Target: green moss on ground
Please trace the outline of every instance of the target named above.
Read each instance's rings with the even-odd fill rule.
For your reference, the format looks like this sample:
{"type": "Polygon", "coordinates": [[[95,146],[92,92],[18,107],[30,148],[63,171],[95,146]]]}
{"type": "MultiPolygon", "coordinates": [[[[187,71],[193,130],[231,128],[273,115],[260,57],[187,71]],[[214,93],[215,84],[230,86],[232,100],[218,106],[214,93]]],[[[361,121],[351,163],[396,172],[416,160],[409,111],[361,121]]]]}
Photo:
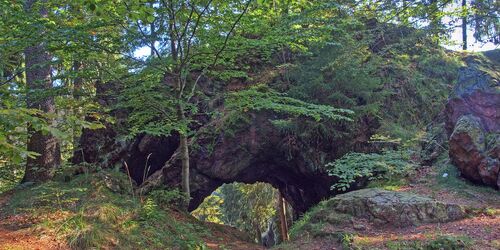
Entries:
{"type": "Polygon", "coordinates": [[[205,249],[207,239],[221,240],[212,234],[215,227],[209,227],[186,213],[177,211],[170,207],[178,197],[175,191],[168,191],[158,192],[152,196],[137,197],[130,192],[130,183],[126,175],[113,171],[102,171],[95,174],[82,174],[69,181],[52,181],[36,186],[21,187],[15,190],[3,210],[4,216],[25,215],[29,217],[33,228],[55,237],[74,249],[104,249],[108,248],[133,249],[205,249]]]}

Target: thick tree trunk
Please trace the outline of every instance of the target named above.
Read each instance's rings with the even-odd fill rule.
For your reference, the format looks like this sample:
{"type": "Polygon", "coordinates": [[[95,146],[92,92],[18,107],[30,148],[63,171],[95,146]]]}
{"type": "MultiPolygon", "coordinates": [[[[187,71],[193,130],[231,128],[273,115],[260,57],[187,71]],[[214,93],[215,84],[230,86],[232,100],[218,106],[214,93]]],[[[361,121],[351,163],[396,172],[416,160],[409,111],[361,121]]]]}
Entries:
{"type": "Polygon", "coordinates": [[[279,192],[278,201],[278,212],[280,221],[280,225],[281,237],[282,241],[284,242],[289,240],[288,227],[286,216],[286,206],[285,201],[281,193],[282,192],[279,192]]]}
{"type": "MultiPolygon", "coordinates": [[[[52,88],[51,73],[51,56],[46,49],[44,43],[38,43],[25,48],[26,80],[29,91],[28,93],[27,104],[29,108],[39,109],[45,113],[50,114],[55,114],[55,107],[54,98],[45,91],[52,88]]],[[[27,150],[35,152],[40,155],[35,158],[28,158],[23,182],[42,182],[50,179],[53,175],[54,171],[60,164],[60,151],[59,144],[56,138],[50,134],[44,134],[40,131],[35,130],[31,125],[28,125],[28,131],[29,137],[27,146],[27,150]]],[[[33,10],[33,6],[36,0],[27,0],[25,10],[30,13],[33,10]]],[[[42,7],[38,13],[43,17],[47,17],[47,11],[42,7]]],[[[44,35],[40,33],[40,38],[44,35]]]]}
{"type": "MultiPolygon", "coordinates": [[[[462,23],[462,48],[463,50],[467,50],[468,45],[467,44],[467,13],[464,13],[463,12],[462,23]]],[[[467,6],[467,2],[466,0],[462,0],[462,8],[464,11],[465,12],[465,10],[467,6]]]]}

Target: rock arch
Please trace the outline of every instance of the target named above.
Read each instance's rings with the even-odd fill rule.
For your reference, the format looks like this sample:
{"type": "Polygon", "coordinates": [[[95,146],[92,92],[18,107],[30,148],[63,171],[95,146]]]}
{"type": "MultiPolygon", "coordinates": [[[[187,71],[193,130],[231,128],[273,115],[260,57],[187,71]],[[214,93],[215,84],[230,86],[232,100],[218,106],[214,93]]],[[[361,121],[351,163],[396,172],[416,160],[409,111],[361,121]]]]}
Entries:
{"type": "MultiPolygon", "coordinates": [[[[321,147],[313,147],[295,137],[284,135],[277,127],[272,124],[272,120],[287,118],[269,111],[261,111],[245,114],[245,122],[237,122],[237,128],[229,129],[220,129],[221,119],[207,120],[191,142],[190,162],[191,168],[191,201],[188,210],[193,210],[199,206],[205,197],[224,183],[240,182],[245,183],[265,182],[280,190],[284,197],[299,215],[323,199],[336,194],[330,187],[336,179],[328,175],[323,166],[326,162],[331,161],[351,150],[362,151],[371,150],[367,140],[376,128],[376,120],[367,118],[358,120],[356,133],[333,141],[321,141],[321,147]]],[[[84,161],[105,167],[122,166],[126,163],[131,176],[140,187],[140,192],[145,193],[155,188],[165,186],[180,187],[181,175],[180,161],[178,157],[178,139],[176,135],[168,137],[139,136],[131,143],[120,142],[114,138],[116,134],[109,128],[97,130],[84,130],[80,145],[81,150],[75,153],[74,164],[84,161]]],[[[362,187],[365,183],[360,180],[352,189],[362,187]]]]}
{"type": "MultiPolygon", "coordinates": [[[[335,179],[327,174],[323,167],[326,156],[326,152],[311,150],[306,151],[292,150],[285,146],[289,138],[283,136],[270,122],[271,114],[262,112],[251,114],[249,123],[234,134],[227,131],[220,131],[214,134],[214,125],[209,123],[205,133],[201,133],[192,144],[191,159],[191,200],[189,210],[194,210],[203,200],[207,196],[224,183],[240,182],[245,183],[265,182],[280,190],[285,198],[297,212],[301,213],[325,198],[334,194],[329,188],[335,179]]],[[[160,167],[154,165],[153,169],[159,169],[147,179],[141,186],[141,191],[146,192],[160,185],[180,186],[180,161],[174,152],[168,161],[160,167]]],[[[145,136],[137,145],[142,144],[142,150],[137,147],[129,155],[128,159],[141,159],[151,151],[163,147],[166,151],[173,146],[159,143],[159,141],[145,136]]],[[[133,163],[131,169],[142,168],[139,163],[145,160],[138,160],[137,164],[133,163]]]]}

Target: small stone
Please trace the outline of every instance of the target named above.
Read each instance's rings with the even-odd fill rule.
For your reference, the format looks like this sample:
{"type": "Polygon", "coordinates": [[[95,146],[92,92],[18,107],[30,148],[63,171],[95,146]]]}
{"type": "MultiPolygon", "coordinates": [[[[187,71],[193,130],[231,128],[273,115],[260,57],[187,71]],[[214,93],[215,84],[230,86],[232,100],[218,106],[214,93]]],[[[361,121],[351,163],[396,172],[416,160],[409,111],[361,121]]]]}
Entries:
{"type": "Polygon", "coordinates": [[[444,178],[448,177],[448,173],[445,173],[441,176],[444,178]]]}
{"type": "Polygon", "coordinates": [[[366,230],[366,227],[362,224],[354,224],[353,227],[355,230],[362,231],[366,230]]]}

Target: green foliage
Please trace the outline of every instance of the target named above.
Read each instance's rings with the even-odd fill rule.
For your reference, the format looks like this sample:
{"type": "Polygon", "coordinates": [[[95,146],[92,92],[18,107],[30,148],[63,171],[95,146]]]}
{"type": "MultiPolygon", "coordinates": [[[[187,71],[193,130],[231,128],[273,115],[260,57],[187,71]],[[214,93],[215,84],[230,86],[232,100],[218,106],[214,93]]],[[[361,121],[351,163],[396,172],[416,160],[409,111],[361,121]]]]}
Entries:
{"type": "Polygon", "coordinates": [[[224,201],[221,207],[221,209],[223,216],[222,220],[224,223],[238,228],[249,233],[253,239],[260,239],[260,234],[266,230],[269,222],[276,212],[276,203],[277,191],[268,184],[264,183],[247,184],[237,183],[223,185],[220,189],[221,194],[224,201]]]}
{"type": "Polygon", "coordinates": [[[177,114],[177,106],[181,101],[186,107],[186,111],[193,113],[197,112],[196,106],[184,102],[175,98],[173,88],[164,84],[161,80],[164,72],[152,67],[151,69],[146,69],[127,81],[123,82],[123,89],[118,96],[118,104],[114,107],[118,110],[127,110],[130,112],[125,124],[125,128],[120,128],[122,133],[128,138],[132,138],[141,133],[145,133],[155,136],[167,136],[176,131],[180,131],[187,132],[191,119],[179,120],[177,114]]]}
{"type": "Polygon", "coordinates": [[[402,177],[406,175],[415,168],[415,165],[409,161],[409,157],[401,151],[385,151],[381,154],[371,153],[372,154],[356,153],[349,153],[334,162],[329,163],[325,166],[328,170],[329,175],[338,178],[337,182],[331,186],[333,190],[345,191],[350,188],[351,184],[361,179],[374,180],[376,179],[391,180],[402,177]]]}
{"type": "Polygon", "coordinates": [[[234,92],[229,94],[226,99],[225,106],[228,110],[242,112],[269,110],[273,111],[294,117],[300,116],[305,117],[312,118],[316,121],[319,121],[323,118],[337,121],[341,120],[350,121],[352,119],[348,117],[354,113],[346,109],[339,109],[324,105],[318,105],[309,103],[296,99],[287,96],[274,91],[265,85],[257,85],[246,90],[234,92]]]}
{"type": "Polygon", "coordinates": [[[458,194],[466,198],[476,198],[479,196],[483,197],[481,199],[485,200],[494,204],[500,204],[498,202],[500,199],[500,191],[496,190],[492,190],[491,188],[484,186],[479,186],[472,183],[460,176],[460,172],[457,167],[451,164],[449,158],[447,154],[444,155],[442,155],[434,167],[438,168],[437,169],[437,173],[434,180],[436,184],[431,186],[434,190],[445,189],[449,190],[458,194]]]}
{"type": "Polygon", "coordinates": [[[437,235],[434,239],[430,239],[421,241],[400,241],[388,242],[386,245],[388,249],[407,249],[430,250],[448,250],[469,249],[473,249],[473,240],[466,236],[441,235],[437,235]]]}
{"type": "Polygon", "coordinates": [[[185,203],[184,199],[186,198],[184,194],[180,190],[176,188],[177,189],[165,190],[154,190],[148,193],[148,197],[152,199],[155,203],[163,207],[170,207],[170,208],[178,206],[185,203]]]}
{"type": "Polygon", "coordinates": [[[290,237],[292,239],[296,239],[304,236],[304,233],[307,228],[311,223],[311,218],[315,213],[321,209],[320,207],[322,206],[323,202],[320,202],[319,204],[314,207],[310,209],[304,214],[302,216],[298,221],[295,221],[289,231],[290,237]]]}
{"type": "Polygon", "coordinates": [[[239,183],[234,183],[230,184],[225,184],[217,189],[212,195],[208,196],[198,208],[191,213],[200,220],[229,225],[237,228],[249,234],[254,241],[258,241],[262,233],[267,230],[269,221],[273,219],[276,213],[277,190],[268,184],[264,183],[247,184],[239,183]]]}
{"type": "Polygon", "coordinates": [[[352,220],[352,216],[332,211],[329,201],[322,201],[310,209],[297,221],[296,220],[289,231],[291,239],[297,239],[308,238],[310,239],[318,237],[333,237],[333,240],[337,241],[343,245],[349,246],[352,241],[352,234],[340,231],[332,234],[332,233],[328,231],[329,225],[334,225],[336,226],[348,223],[350,224],[352,220]]]}
{"type": "Polygon", "coordinates": [[[222,218],[223,220],[222,206],[224,202],[223,198],[216,193],[205,198],[205,199],[196,210],[190,213],[200,220],[214,223],[223,224],[222,218]]]}

